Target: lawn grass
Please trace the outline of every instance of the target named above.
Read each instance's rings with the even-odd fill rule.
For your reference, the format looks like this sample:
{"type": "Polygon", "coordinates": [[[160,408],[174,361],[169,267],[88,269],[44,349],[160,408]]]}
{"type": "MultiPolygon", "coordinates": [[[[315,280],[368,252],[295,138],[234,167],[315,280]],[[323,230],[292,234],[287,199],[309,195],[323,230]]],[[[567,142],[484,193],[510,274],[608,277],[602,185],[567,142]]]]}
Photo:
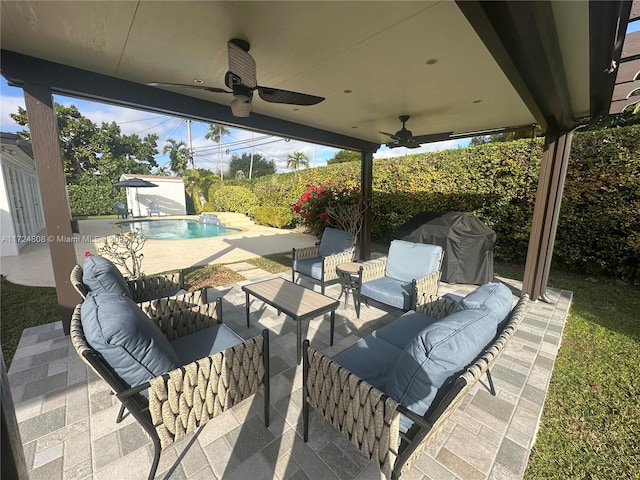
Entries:
{"type": "Polygon", "coordinates": [[[7,369],[9,367],[24,329],[31,327],[56,321],[60,316],[55,287],[29,287],[11,283],[2,275],[0,286],[0,339],[7,369]]]}

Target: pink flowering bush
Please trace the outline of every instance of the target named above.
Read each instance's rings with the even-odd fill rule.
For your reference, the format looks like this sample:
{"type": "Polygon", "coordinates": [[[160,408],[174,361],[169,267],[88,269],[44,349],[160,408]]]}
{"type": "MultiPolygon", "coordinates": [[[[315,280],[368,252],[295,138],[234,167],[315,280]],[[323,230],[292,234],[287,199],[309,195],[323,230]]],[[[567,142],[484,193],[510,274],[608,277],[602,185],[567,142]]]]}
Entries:
{"type": "Polygon", "coordinates": [[[362,222],[363,208],[361,202],[360,188],[356,186],[352,188],[338,186],[334,183],[319,185],[308,185],[300,198],[292,207],[294,212],[301,216],[303,224],[314,234],[320,236],[327,226],[351,232],[356,238],[360,230],[362,222]]]}

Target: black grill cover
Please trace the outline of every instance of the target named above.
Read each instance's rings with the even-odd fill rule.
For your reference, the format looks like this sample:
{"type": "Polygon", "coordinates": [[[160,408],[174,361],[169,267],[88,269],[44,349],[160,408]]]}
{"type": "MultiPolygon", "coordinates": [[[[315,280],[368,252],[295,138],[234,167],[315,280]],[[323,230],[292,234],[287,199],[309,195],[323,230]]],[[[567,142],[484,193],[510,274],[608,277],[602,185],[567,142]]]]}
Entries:
{"type": "Polygon", "coordinates": [[[417,215],[400,227],[398,231],[398,238],[416,243],[421,243],[439,245],[444,249],[444,255],[441,279],[448,283],[459,283],[480,285],[492,281],[494,276],[493,265],[493,250],[496,239],[496,233],[471,213],[461,212],[424,212],[417,215]]]}

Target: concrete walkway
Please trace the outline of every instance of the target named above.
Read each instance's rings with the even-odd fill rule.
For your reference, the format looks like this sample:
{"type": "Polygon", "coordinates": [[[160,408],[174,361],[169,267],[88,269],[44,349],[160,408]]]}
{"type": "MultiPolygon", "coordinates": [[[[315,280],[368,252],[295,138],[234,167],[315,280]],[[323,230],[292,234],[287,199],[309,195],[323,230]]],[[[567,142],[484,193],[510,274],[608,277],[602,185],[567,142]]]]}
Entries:
{"type": "MultiPolygon", "coordinates": [[[[210,290],[210,298],[222,297],[224,322],[244,338],[251,338],[267,327],[271,334],[271,425],[267,430],[260,419],[262,406],[261,392],[208,423],[197,437],[191,436],[162,452],[158,478],[184,479],[373,480],[383,478],[376,468],[326,422],[312,411],[309,443],[304,443],[301,437],[302,371],[296,364],[295,324],[258,300],[251,301],[251,327],[247,329],[245,321],[245,296],[240,287],[265,273],[238,263],[237,270],[251,280],[210,290]]],[[[152,449],[150,441],[129,415],[120,425],[114,422],[120,406],[107,387],[79,358],[67,337],[63,336],[60,321],[25,330],[8,374],[31,480],[76,479],[146,479],[151,465],[152,449]]],[[[407,479],[521,480],[535,437],[572,296],[571,292],[549,289],[550,304],[534,302],[521,325],[492,370],[497,396],[491,396],[482,381],[473,389],[435,443],[430,446],[407,475],[407,479]]],[[[397,318],[401,312],[379,306],[363,307],[360,319],[356,318],[352,302],[345,308],[343,302],[336,312],[335,345],[329,348],[329,321],[321,318],[311,321],[307,337],[314,346],[330,354],[340,351],[377,328],[397,318]]],[[[466,294],[476,286],[441,284],[440,293],[466,294]]],[[[339,288],[335,283],[327,288],[327,295],[338,298],[339,288]]],[[[520,281],[501,279],[518,294],[520,281]]],[[[304,281],[303,285],[319,290],[318,284],[304,281]]]]}
{"type": "MultiPolygon", "coordinates": [[[[291,230],[278,229],[253,224],[245,215],[227,212],[218,215],[227,226],[241,228],[241,232],[229,234],[225,236],[182,240],[147,240],[143,249],[143,271],[148,274],[200,265],[234,262],[276,253],[290,252],[293,247],[297,248],[313,245],[316,241],[316,237],[291,230]]],[[[2,257],[0,264],[2,274],[13,283],[36,286],[55,286],[52,266],[48,243],[32,243],[25,247],[19,256],[2,257]]],[[[100,219],[79,221],[80,234],[74,234],[77,260],[80,265],[83,261],[86,250],[96,255],[96,247],[100,246],[102,237],[118,232],[115,219],[100,219]]],[[[170,217],[174,219],[181,218],[197,220],[197,216],[186,216],[182,217],[170,217]]]]}

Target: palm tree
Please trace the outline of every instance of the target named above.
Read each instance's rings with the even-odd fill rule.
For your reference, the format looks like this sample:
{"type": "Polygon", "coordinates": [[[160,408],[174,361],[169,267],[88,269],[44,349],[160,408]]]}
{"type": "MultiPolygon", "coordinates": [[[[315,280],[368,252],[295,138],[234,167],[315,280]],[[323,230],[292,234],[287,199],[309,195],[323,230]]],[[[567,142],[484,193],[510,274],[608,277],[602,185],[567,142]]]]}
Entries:
{"type": "Polygon", "coordinates": [[[187,166],[189,155],[189,151],[186,145],[183,141],[179,142],[173,139],[169,138],[163,149],[163,154],[169,153],[170,165],[171,170],[178,176],[183,176],[187,166]]]}
{"type": "Polygon", "coordinates": [[[206,139],[209,139],[218,144],[218,169],[222,180],[223,174],[221,167],[221,143],[224,136],[229,134],[230,132],[224,125],[218,124],[208,124],[209,132],[205,136],[206,139]]]}
{"type": "Polygon", "coordinates": [[[306,168],[309,166],[309,161],[307,156],[302,152],[296,151],[292,153],[294,154],[289,154],[287,158],[287,167],[292,169],[295,171],[302,166],[306,168]]]}
{"type": "Polygon", "coordinates": [[[171,174],[170,170],[165,166],[159,166],[161,167],[157,167],[157,169],[155,173],[157,175],[166,176],[170,176],[171,174]]]}

